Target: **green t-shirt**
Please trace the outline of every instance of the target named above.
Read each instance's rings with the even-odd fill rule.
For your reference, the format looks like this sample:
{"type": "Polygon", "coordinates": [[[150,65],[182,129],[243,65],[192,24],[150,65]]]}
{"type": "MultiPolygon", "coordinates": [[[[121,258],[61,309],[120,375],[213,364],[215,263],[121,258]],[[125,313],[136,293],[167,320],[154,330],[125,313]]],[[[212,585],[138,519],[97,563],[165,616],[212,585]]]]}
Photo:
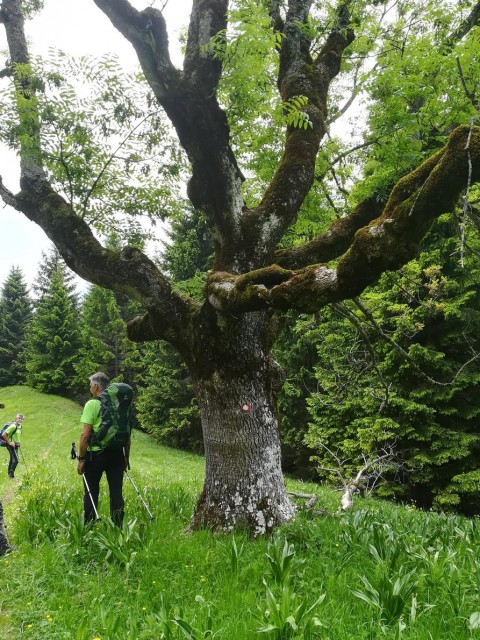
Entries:
{"type": "MultiPolygon", "coordinates": [[[[89,400],[85,405],[80,419],[81,423],[88,424],[92,424],[94,433],[97,433],[100,427],[102,422],[101,412],[101,408],[100,399],[94,398],[89,400]]],[[[101,447],[97,445],[88,446],[88,450],[95,451],[101,450],[101,447]]]]}
{"type": "Polygon", "coordinates": [[[14,422],[5,430],[4,434],[6,434],[8,438],[8,439],[14,442],[20,442],[22,426],[22,424],[18,424],[18,425],[14,422]]]}

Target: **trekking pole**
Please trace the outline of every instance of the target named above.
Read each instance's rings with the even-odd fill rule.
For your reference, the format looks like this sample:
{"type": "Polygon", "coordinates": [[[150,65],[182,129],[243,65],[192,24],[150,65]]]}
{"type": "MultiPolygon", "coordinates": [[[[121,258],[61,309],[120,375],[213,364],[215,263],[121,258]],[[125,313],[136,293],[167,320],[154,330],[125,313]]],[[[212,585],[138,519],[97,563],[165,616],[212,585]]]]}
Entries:
{"type": "Polygon", "coordinates": [[[151,512],[148,506],[148,505],[136,486],[133,480],[127,470],[125,468],[125,473],[127,477],[132,485],[137,495],[140,499],[149,516],[152,521],[156,518],[154,516],[151,512]]]}
{"type": "Polygon", "coordinates": [[[17,450],[19,450],[21,455],[20,455],[22,462],[24,465],[27,472],[29,471],[28,465],[27,465],[26,461],[25,456],[20,446],[17,450]]]}
{"type": "Polygon", "coordinates": [[[88,484],[84,474],[82,472],[82,477],[87,491],[91,501],[94,512],[95,512],[96,520],[100,520],[100,516],[99,515],[96,507],[88,484]]]}
{"type": "MultiPolygon", "coordinates": [[[[84,473],[82,473],[82,477],[93,508],[96,517],[96,521],[101,519],[99,515],[92,496],[88,483],[85,477],[84,473]]],[[[74,459],[78,459],[78,453],[76,449],[75,443],[73,441],[71,451],[71,458],[74,459]]]]}

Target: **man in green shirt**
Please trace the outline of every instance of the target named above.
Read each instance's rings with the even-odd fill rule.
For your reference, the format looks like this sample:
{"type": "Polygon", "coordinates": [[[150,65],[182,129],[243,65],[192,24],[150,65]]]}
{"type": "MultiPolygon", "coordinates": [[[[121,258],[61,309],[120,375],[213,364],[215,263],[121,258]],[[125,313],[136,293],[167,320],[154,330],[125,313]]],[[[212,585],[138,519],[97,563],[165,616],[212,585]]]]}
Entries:
{"type": "Polygon", "coordinates": [[[17,414],[14,422],[11,423],[3,429],[1,437],[3,446],[6,446],[10,456],[8,467],[8,476],[13,479],[14,478],[15,470],[19,462],[17,450],[20,446],[21,431],[24,418],[23,414],[17,414]]]}
{"type": "Polygon", "coordinates": [[[121,527],[123,522],[124,514],[123,485],[123,475],[128,465],[130,441],[124,449],[103,449],[99,446],[90,444],[91,434],[97,433],[102,423],[101,406],[99,398],[102,391],[107,388],[110,382],[108,376],[101,371],[90,376],[90,391],[93,397],[85,405],[80,419],[83,424],[83,429],[80,439],[77,472],[86,478],[84,497],[84,521],[88,522],[95,519],[95,511],[98,507],[100,480],[105,471],[109,488],[110,500],[110,514],[114,523],[121,527]],[[87,485],[90,490],[89,495],[87,485]]]}

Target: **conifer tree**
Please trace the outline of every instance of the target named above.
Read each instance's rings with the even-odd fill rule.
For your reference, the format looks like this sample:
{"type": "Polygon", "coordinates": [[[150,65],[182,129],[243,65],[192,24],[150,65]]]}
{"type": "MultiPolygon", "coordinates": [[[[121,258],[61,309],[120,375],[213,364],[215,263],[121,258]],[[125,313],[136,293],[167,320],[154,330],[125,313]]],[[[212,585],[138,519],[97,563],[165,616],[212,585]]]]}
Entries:
{"type": "MultiPolygon", "coordinates": [[[[306,439],[320,458],[322,467],[330,467],[326,446],[355,467],[362,456],[393,442],[405,465],[402,484],[388,483],[382,487],[382,494],[414,500],[422,506],[478,513],[480,502],[478,491],[480,476],[478,423],[480,416],[480,398],[478,391],[480,376],[480,275],[476,254],[465,254],[463,267],[460,260],[461,242],[453,236],[453,216],[443,216],[434,233],[429,236],[426,251],[396,274],[387,274],[359,300],[338,305],[321,313],[319,323],[307,329],[307,321],[303,322],[303,335],[314,341],[318,355],[316,366],[317,389],[308,399],[311,416],[311,425],[306,439]]],[[[467,233],[467,245],[478,251],[478,237],[467,233]]]]}
{"type": "Polygon", "coordinates": [[[32,287],[34,293],[37,299],[41,299],[48,291],[50,287],[51,278],[54,271],[59,268],[62,272],[65,287],[73,302],[77,305],[77,297],[76,288],[74,280],[75,276],[73,272],[68,268],[57,249],[53,246],[48,252],[42,251],[37,274],[32,287]]]}
{"type": "Polygon", "coordinates": [[[85,387],[89,375],[96,371],[102,370],[112,379],[124,373],[124,361],[132,347],[126,337],[126,323],[122,318],[114,293],[110,290],[93,285],[83,301],[80,328],[80,346],[74,366],[77,376],[77,383],[79,388],[85,387]]]}
{"type": "Polygon", "coordinates": [[[24,382],[26,374],[25,361],[24,355],[26,331],[31,315],[31,302],[21,268],[12,267],[2,288],[0,300],[0,386],[12,385],[24,382]]]}
{"type": "Polygon", "coordinates": [[[68,396],[73,396],[75,384],[75,376],[74,363],[77,357],[80,341],[78,313],[75,303],[70,293],[61,267],[57,266],[52,272],[48,289],[39,301],[30,329],[28,342],[27,383],[43,392],[68,396]]]}
{"type": "MultiPolygon", "coordinates": [[[[155,342],[137,350],[138,356],[136,363],[139,372],[137,376],[138,392],[136,404],[138,423],[159,442],[166,445],[198,452],[203,450],[202,433],[200,414],[188,369],[178,354],[169,344],[155,342]]],[[[160,262],[163,269],[170,274],[178,289],[195,297],[200,297],[211,262],[213,247],[204,216],[197,210],[191,209],[188,215],[174,220],[168,233],[169,242],[165,247],[160,262]]]]}
{"type": "Polygon", "coordinates": [[[136,403],[137,417],[142,427],[159,442],[165,445],[197,452],[203,452],[202,430],[199,410],[188,371],[175,351],[169,344],[156,342],[145,345],[142,358],[143,370],[136,379],[139,387],[136,403]]]}

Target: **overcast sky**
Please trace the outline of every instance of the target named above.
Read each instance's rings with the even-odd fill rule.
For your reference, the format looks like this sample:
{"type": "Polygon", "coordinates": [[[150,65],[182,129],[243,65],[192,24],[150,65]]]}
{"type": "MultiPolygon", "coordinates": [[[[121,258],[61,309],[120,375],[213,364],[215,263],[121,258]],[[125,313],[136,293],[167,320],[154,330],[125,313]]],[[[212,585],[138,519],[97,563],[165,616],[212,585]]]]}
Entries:
{"type": "MultiPolygon", "coordinates": [[[[97,8],[92,0],[44,0],[45,9],[27,25],[31,53],[40,54],[47,51],[49,47],[54,47],[75,55],[101,55],[107,52],[114,52],[120,56],[125,66],[134,67],[137,63],[133,48],[115,29],[101,11],[97,8]]],[[[34,281],[42,250],[46,251],[52,246],[43,231],[19,212],[7,207],[0,200],[0,285],[3,284],[12,266],[20,266],[29,285],[34,281]]],[[[180,64],[177,42],[180,29],[187,26],[192,0],[168,0],[164,11],[167,21],[172,58],[176,64],[180,64]]],[[[18,190],[18,161],[12,153],[0,147],[0,171],[6,187],[15,192],[18,190]]],[[[132,4],[140,9],[150,5],[160,8],[165,4],[165,0],[133,0],[132,4]]],[[[4,30],[0,24],[0,49],[4,59],[8,58],[4,30]]]]}

